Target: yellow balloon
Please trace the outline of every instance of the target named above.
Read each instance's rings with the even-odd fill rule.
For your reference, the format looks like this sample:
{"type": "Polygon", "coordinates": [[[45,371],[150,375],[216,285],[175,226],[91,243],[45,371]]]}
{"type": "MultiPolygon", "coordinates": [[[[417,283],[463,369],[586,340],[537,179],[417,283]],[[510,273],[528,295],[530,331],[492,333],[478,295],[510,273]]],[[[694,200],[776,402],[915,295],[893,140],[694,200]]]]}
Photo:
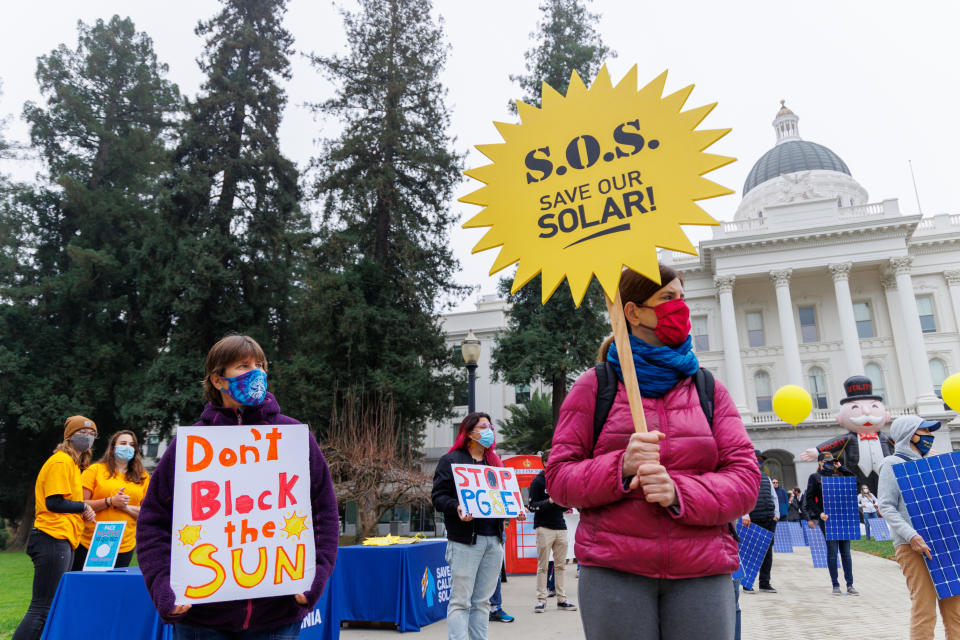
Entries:
{"type": "Polygon", "coordinates": [[[960,412],[960,373],[955,373],[947,378],[943,383],[941,389],[942,398],[947,405],[955,411],[960,412]]]}
{"type": "Polygon", "coordinates": [[[796,426],[808,417],[812,410],[812,399],[809,393],[801,387],[796,385],[784,385],[775,392],[772,402],[774,411],[778,417],[790,424],[796,426]]]}

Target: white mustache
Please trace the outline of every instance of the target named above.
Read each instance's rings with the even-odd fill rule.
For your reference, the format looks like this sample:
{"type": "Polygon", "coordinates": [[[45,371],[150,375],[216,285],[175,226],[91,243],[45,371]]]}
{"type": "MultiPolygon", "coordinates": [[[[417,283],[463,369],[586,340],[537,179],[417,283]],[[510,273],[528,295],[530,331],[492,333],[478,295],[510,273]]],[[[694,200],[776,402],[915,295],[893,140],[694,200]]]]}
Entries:
{"type": "Polygon", "coordinates": [[[867,422],[878,423],[882,422],[884,417],[883,415],[872,415],[868,414],[857,417],[852,417],[848,418],[850,421],[859,426],[861,426],[867,422]]]}

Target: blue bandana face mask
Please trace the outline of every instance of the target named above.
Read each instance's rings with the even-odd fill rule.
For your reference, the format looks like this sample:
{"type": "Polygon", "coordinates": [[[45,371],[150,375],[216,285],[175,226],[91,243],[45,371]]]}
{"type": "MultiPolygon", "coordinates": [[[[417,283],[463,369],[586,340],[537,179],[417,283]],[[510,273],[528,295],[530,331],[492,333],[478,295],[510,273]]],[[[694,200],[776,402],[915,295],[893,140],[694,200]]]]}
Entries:
{"type": "Polygon", "coordinates": [[[920,439],[920,441],[913,444],[922,456],[926,456],[932,448],[934,440],[934,435],[926,435],[916,434],[920,439]]]}
{"type": "Polygon", "coordinates": [[[119,460],[128,461],[132,459],[135,455],[135,451],[133,447],[128,445],[116,445],[114,455],[119,460]]]}
{"type": "Polygon", "coordinates": [[[227,392],[235,401],[246,406],[256,406],[263,402],[267,391],[267,375],[261,368],[255,368],[243,374],[232,377],[223,377],[223,380],[227,381],[229,385],[227,392]]]}

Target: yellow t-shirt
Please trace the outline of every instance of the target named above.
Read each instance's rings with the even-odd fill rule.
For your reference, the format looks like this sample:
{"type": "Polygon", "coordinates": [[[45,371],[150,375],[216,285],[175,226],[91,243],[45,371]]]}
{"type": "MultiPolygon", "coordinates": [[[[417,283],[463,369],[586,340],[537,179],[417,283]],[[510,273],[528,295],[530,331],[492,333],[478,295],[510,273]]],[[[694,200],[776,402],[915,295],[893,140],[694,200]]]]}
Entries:
{"type": "Polygon", "coordinates": [[[80,513],[57,513],[47,510],[45,502],[47,496],[61,495],[67,500],[82,501],[81,474],[78,466],[68,454],[62,451],[56,451],[43,465],[38,475],[35,487],[35,518],[34,527],[54,538],[68,540],[73,548],[77,547],[84,522],[80,513]]]}
{"type": "MultiPolygon", "coordinates": [[[[82,474],[82,488],[91,491],[93,500],[103,499],[107,497],[114,496],[121,487],[125,487],[125,494],[130,497],[129,506],[140,506],[146,493],[149,481],[149,475],[144,472],[142,485],[128,481],[124,475],[118,473],[109,478],[109,471],[106,465],[102,463],[96,463],[89,466],[82,474]]],[[[96,521],[122,521],[127,522],[119,550],[119,552],[131,551],[135,547],[136,519],[125,512],[115,508],[109,507],[96,513],[96,521]]],[[[95,526],[95,522],[87,522],[79,541],[85,547],[89,548],[95,526]]]]}

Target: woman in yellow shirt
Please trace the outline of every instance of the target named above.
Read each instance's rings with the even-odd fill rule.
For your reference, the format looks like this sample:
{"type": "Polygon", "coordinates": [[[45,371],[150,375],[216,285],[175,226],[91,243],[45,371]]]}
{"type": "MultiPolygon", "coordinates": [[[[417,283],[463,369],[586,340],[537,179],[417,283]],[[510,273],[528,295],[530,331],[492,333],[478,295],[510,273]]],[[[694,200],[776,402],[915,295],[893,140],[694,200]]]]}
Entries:
{"type": "Polygon", "coordinates": [[[95,514],[93,509],[82,501],[81,470],[90,462],[92,445],[97,433],[96,423],[82,416],[71,416],[65,423],[63,440],[40,470],[35,487],[35,521],[26,546],[35,568],[31,602],[25,615],[13,635],[13,640],[38,640],[41,636],[48,612],[61,576],[71,568],[74,550],[78,544],[84,521],[93,521],[95,514]]]}
{"type": "MultiPolygon", "coordinates": [[[[145,472],[136,436],[132,431],[124,430],[116,433],[111,437],[103,457],[82,472],[83,501],[96,512],[96,521],[126,522],[115,567],[128,567],[134,553],[137,517],[149,483],[149,475],[145,472]]],[[[73,571],[82,570],[90,545],[96,522],[88,522],[80,537],[80,543],[74,555],[73,571]]]]}

